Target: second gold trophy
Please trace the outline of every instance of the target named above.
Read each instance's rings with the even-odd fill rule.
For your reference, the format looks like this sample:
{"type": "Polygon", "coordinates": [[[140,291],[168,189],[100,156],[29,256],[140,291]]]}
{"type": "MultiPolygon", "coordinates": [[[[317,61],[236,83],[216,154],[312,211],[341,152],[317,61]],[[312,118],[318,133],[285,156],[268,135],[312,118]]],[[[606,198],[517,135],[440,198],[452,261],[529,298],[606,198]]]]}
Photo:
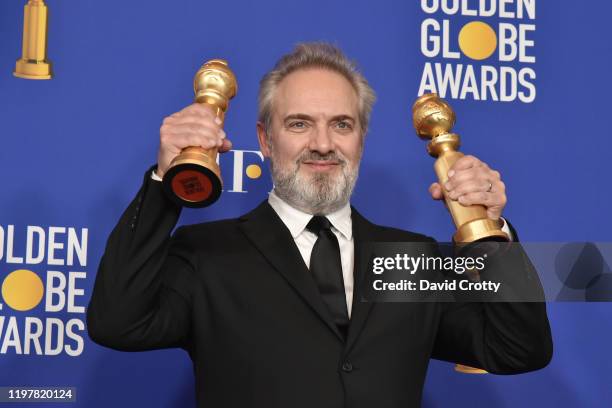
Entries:
{"type": "MultiPolygon", "coordinates": [[[[440,184],[444,185],[448,180],[448,172],[457,160],[464,155],[458,151],[460,144],[459,135],[450,132],[455,123],[455,114],[451,107],[436,94],[432,93],[423,95],[417,99],[412,108],[413,116],[413,124],[419,137],[430,141],[427,146],[427,151],[432,157],[437,158],[434,168],[440,184]]],[[[481,205],[475,205],[465,206],[449,198],[444,190],[444,198],[457,229],[453,238],[453,242],[465,244],[483,240],[508,241],[508,235],[501,230],[500,220],[488,219],[485,207],[481,205]]]]}
{"type": "MultiPolygon", "coordinates": [[[[168,196],[179,205],[195,208],[205,207],[214,203],[220,196],[223,185],[219,167],[217,162],[218,148],[205,149],[198,146],[192,146],[184,149],[171,163],[163,178],[164,189],[168,196]]],[[[214,59],[205,63],[197,72],[194,79],[195,102],[210,105],[223,124],[230,99],[236,95],[237,89],[237,82],[234,74],[228,66],[227,61],[220,59],[214,59]]]]}
{"type": "MultiPolygon", "coordinates": [[[[448,172],[458,159],[464,155],[458,151],[460,144],[460,137],[451,131],[456,119],[455,114],[451,107],[436,94],[424,94],[416,100],[412,109],[414,126],[418,136],[422,139],[430,141],[427,146],[428,154],[437,159],[434,166],[439,183],[443,186],[448,180],[448,172]]],[[[508,241],[509,237],[501,229],[501,224],[499,220],[488,219],[486,208],[481,205],[464,206],[448,197],[444,190],[444,198],[457,230],[453,237],[453,241],[458,244],[468,244],[480,241],[508,241]]],[[[455,371],[471,374],[485,374],[485,370],[460,364],[456,364],[455,371]]]]}

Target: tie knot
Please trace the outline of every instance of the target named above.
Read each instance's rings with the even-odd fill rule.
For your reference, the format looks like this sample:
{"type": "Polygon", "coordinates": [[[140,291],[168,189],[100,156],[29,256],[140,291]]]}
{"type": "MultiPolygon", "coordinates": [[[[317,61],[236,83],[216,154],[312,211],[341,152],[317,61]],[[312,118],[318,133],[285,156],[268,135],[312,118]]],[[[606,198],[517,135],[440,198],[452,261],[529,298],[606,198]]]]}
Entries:
{"type": "Polygon", "coordinates": [[[330,222],[326,217],[322,216],[313,216],[312,218],[307,225],[306,228],[310,231],[318,235],[320,231],[327,229],[331,229],[331,224],[330,222]]]}

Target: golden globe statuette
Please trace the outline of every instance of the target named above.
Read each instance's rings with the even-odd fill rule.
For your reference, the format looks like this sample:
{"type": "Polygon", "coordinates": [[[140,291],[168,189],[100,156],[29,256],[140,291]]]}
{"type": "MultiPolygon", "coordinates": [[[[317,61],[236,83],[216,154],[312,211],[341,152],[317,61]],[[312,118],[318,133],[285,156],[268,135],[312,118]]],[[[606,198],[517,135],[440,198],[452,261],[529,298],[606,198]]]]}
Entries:
{"type": "Polygon", "coordinates": [[[46,60],[47,42],[47,32],[48,10],[43,0],[29,0],[24,9],[24,21],[22,51],[22,58],[17,60],[15,69],[13,73],[15,77],[26,79],[39,79],[44,80],[52,78],[52,70],[50,61],[46,60]]]}
{"type": "MultiPolygon", "coordinates": [[[[179,205],[195,208],[205,207],[214,203],[220,196],[222,189],[222,181],[219,167],[217,163],[218,147],[207,149],[200,147],[193,146],[183,149],[179,155],[173,159],[163,178],[164,189],[168,196],[179,205]]],[[[237,82],[234,74],[230,69],[226,61],[221,59],[214,59],[205,63],[197,72],[194,79],[195,102],[210,105],[215,111],[217,116],[223,123],[229,100],[235,96],[237,91],[237,82]]]]}
{"type": "MultiPolygon", "coordinates": [[[[434,168],[440,184],[444,185],[448,180],[448,171],[463,154],[458,151],[460,144],[460,139],[458,135],[450,132],[455,123],[455,114],[451,107],[435,93],[423,95],[416,100],[412,109],[414,126],[418,136],[422,139],[430,141],[427,146],[427,152],[436,159],[434,168]]],[[[481,205],[464,206],[448,197],[447,193],[443,188],[444,198],[457,230],[453,237],[454,243],[466,244],[478,241],[508,241],[509,237],[501,229],[501,221],[489,220],[485,207],[481,205]]],[[[460,372],[475,374],[486,373],[485,370],[457,364],[455,370],[460,372]]]]}
{"type": "MultiPolygon", "coordinates": [[[[412,108],[414,126],[419,138],[426,140],[431,140],[427,146],[428,153],[437,159],[434,164],[434,168],[439,181],[443,186],[448,180],[448,171],[463,154],[458,151],[460,144],[459,135],[449,132],[455,123],[455,114],[450,106],[435,93],[423,95],[417,99],[412,108]]],[[[482,240],[508,241],[509,237],[501,229],[501,220],[492,220],[487,217],[486,207],[479,205],[463,206],[457,201],[451,200],[443,189],[445,200],[457,229],[453,237],[455,243],[469,243],[482,240]]]]}

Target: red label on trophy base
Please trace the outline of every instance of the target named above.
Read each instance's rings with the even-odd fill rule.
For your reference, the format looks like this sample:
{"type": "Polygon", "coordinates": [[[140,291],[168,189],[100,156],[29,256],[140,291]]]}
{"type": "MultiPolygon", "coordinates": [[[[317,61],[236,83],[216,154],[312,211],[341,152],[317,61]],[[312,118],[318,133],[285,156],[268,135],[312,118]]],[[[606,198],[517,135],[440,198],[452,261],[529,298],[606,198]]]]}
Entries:
{"type": "Polygon", "coordinates": [[[212,184],[208,176],[193,170],[184,170],[174,176],[172,180],[172,189],[177,196],[186,201],[195,202],[205,201],[210,195],[212,191],[212,184]]]}

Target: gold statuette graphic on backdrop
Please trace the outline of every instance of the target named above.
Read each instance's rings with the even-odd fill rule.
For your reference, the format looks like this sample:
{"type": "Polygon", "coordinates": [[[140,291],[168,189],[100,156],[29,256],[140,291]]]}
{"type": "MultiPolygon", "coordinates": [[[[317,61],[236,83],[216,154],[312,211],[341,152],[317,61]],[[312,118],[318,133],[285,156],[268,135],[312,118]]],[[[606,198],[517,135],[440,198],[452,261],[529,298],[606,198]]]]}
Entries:
{"type": "MultiPolygon", "coordinates": [[[[219,167],[217,162],[218,148],[205,149],[201,147],[190,146],[184,149],[171,163],[169,168],[163,177],[164,190],[173,201],[180,205],[195,208],[205,207],[214,203],[219,198],[223,186],[219,167]]],[[[195,102],[207,104],[211,106],[223,123],[229,100],[235,96],[237,91],[237,82],[234,74],[230,69],[226,61],[221,59],[214,59],[205,63],[197,72],[194,79],[195,102]]]]}
{"type": "MultiPolygon", "coordinates": [[[[460,139],[458,135],[450,132],[455,123],[455,114],[451,107],[434,93],[423,95],[416,100],[412,109],[414,126],[418,136],[422,139],[430,141],[427,146],[427,151],[432,157],[437,158],[434,165],[435,172],[441,185],[448,181],[447,175],[449,170],[458,159],[464,155],[458,151],[460,144],[460,139]]],[[[509,241],[509,237],[501,229],[501,220],[496,221],[488,218],[486,208],[481,205],[462,206],[458,201],[451,200],[443,188],[445,200],[457,230],[453,237],[455,243],[469,243],[482,240],[509,241]]]]}
{"type": "Polygon", "coordinates": [[[29,0],[24,9],[24,21],[22,51],[22,58],[17,60],[14,76],[26,79],[52,79],[52,74],[51,63],[46,59],[47,33],[48,10],[43,0],[29,0]]]}

